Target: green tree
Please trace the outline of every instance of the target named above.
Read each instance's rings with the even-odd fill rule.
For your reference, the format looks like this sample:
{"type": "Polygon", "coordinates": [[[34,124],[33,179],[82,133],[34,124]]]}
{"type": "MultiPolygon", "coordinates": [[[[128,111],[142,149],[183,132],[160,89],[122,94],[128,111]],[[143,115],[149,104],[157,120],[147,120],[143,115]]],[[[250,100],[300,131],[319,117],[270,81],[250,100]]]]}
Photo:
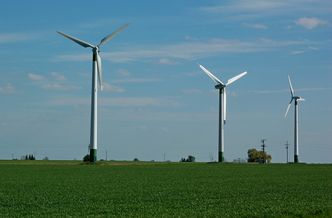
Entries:
{"type": "Polygon", "coordinates": [[[254,162],[263,163],[265,162],[270,163],[272,159],[272,157],[271,155],[266,153],[266,152],[261,151],[257,151],[257,150],[253,148],[254,149],[249,149],[247,153],[248,153],[248,162],[254,162]]]}

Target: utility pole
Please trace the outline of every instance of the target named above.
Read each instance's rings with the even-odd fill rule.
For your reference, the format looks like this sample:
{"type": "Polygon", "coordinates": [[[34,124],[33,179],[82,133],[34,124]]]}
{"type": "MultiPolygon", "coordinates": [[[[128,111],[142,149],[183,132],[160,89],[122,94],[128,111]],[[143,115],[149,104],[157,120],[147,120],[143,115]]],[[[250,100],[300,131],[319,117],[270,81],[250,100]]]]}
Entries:
{"type": "Polygon", "coordinates": [[[289,144],[287,140],[285,145],[286,147],[286,163],[288,163],[288,152],[289,144]]]}
{"type": "Polygon", "coordinates": [[[263,154],[263,163],[265,164],[266,163],[265,156],[265,147],[266,147],[265,143],[266,139],[262,139],[261,141],[262,143],[261,148],[262,146],[263,154]]]}
{"type": "Polygon", "coordinates": [[[107,150],[105,150],[106,156],[105,160],[107,161],[107,157],[108,159],[107,154],[107,150]]]}

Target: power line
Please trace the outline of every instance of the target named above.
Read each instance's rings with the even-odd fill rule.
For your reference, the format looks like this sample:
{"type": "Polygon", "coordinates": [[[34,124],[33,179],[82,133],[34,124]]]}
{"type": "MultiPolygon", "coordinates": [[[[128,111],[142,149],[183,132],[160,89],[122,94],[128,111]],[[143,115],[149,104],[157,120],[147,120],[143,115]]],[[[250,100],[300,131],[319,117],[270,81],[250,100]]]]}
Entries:
{"type": "Polygon", "coordinates": [[[289,144],[287,139],[285,146],[286,146],[286,163],[288,163],[288,152],[289,144]]]}
{"type": "Polygon", "coordinates": [[[261,141],[262,143],[261,148],[262,146],[263,154],[263,163],[265,164],[266,163],[265,156],[265,147],[266,147],[265,143],[266,139],[262,139],[261,141]]]}

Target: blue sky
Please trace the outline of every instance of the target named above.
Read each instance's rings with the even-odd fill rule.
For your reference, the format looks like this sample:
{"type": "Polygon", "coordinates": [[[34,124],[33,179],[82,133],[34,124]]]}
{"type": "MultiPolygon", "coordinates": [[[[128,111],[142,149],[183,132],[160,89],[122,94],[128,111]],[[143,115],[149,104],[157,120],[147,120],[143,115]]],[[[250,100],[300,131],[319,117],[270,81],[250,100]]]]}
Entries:
{"type": "Polygon", "coordinates": [[[227,121],[225,128],[225,158],[229,161],[239,158],[245,158],[248,148],[259,148],[261,138],[267,138],[267,150],[272,156],[274,162],[284,162],[286,157],[285,143],[287,139],[291,145],[289,152],[291,161],[293,154],[293,107],[285,120],[283,116],[290,98],[287,75],[290,74],[296,94],[307,99],[300,106],[299,149],[301,162],[332,162],[332,119],[330,115],[332,111],[332,63],[331,54],[332,2],[328,0],[242,1],[103,1],[64,1],[13,1],[1,2],[0,13],[0,76],[0,159],[7,159],[33,153],[40,159],[47,156],[51,159],[80,159],[87,153],[89,141],[89,126],[91,78],[91,51],[80,47],[59,35],[55,31],[62,31],[94,44],[123,24],[130,23],[129,27],[102,48],[102,53],[105,90],[99,94],[99,129],[98,158],[105,158],[106,150],[110,159],[123,160],[163,160],[165,155],[166,159],[176,161],[188,155],[194,155],[198,161],[217,160],[218,95],[211,80],[198,68],[197,63],[201,63],[224,81],[244,71],[248,71],[247,75],[228,88],[227,121]]]}

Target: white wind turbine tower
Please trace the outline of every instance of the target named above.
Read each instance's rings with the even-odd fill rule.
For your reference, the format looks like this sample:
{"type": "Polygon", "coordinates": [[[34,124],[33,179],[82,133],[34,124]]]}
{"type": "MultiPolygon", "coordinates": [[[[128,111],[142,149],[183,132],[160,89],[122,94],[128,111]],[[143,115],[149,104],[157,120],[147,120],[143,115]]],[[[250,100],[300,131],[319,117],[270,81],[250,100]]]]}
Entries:
{"type": "Polygon", "coordinates": [[[220,90],[219,91],[219,127],[218,136],[219,134],[218,143],[218,162],[223,162],[224,160],[224,127],[226,120],[226,95],[227,97],[226,91],[226,87],[229,85],[242,77],[248,73],[244,72],[228,80],[226,84],[225,84],[208,70],[204,67],[201,65],[198,66],[216,83],[215,88],[220,90]]]}
{"type": "Polygon", "coordinates": [[[285,117],[286,117],[291,106],[292,101],[294,100],[294,106],[295,104],[294,113],[294,163],[298,163],[299,161],[298,141],[298,101],[305,101],[305,99],[299,96],[295,96],[294,90],[292,86],[291,80],[289,74],[288,76],[289,84],[291,95],[291,101],[290,101],[286,110],[285,117]]]}
{"type": "Polygon", "coordinates": [[[74,37],[61,32],[57,32],[67,38],[86,48],[91,48],[93,53],[92,58],[92,78],[91,101],[91,106],[90,141],[89,148],[90,150],[90,162],[96,162],[97,158],[97,105],[98,83],[101,91],[103,89],[102,82],[102,71],[101,58],[99,54],[101,46],[105,44],[110,40],[118,33],[124,29],[129,25],[125,24],[112,33],[103,38],[97,46],[93,45],[84,41],[74,37]]]}

